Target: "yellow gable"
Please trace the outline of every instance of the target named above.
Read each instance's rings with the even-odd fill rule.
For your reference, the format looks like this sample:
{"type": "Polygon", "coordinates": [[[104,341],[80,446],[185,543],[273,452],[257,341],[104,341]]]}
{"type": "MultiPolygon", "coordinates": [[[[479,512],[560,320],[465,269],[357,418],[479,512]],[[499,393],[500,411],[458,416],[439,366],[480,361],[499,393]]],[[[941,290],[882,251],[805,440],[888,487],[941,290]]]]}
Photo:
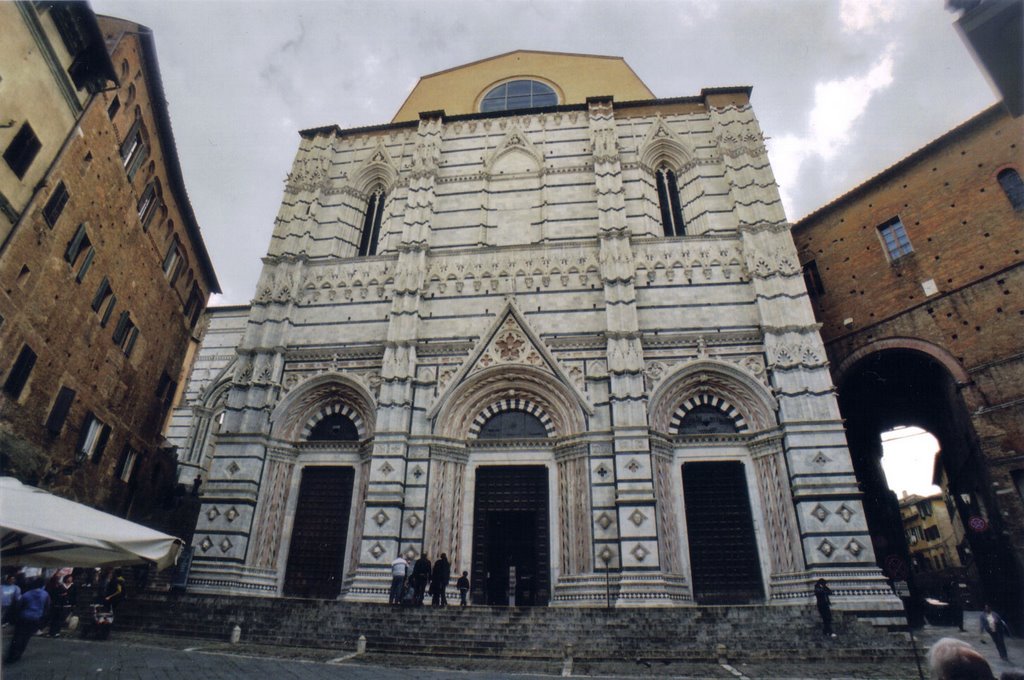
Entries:
{"type": "Polygon", "coordinates": [[[442,110],[449,115],[474,113],[480,111],[480,101],[491,89],[507,81],[519,79],[537,80],[551,87],[558,95],[558,104],[583,104],[588,97],[610,95],[619,101],[653,99],[654,95],[621,57],[519,50],[421,77],[391,122],[416,120],[420,112],[442,110]]]}

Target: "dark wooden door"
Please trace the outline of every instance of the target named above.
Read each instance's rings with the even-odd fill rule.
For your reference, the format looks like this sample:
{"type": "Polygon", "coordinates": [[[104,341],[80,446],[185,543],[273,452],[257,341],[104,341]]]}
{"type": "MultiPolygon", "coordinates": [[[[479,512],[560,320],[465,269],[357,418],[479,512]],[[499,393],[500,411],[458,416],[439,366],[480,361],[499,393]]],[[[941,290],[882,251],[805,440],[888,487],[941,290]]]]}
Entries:
{"type": "Polygon", "coordinates": [[[550,557],[548,516],[548,469],[542,466],[477,467],[474,513],[472,576],[472,601],[477,604],[508,605],[510,567],[516,567],[516,606],[546,605],[550,598],[550,557]]]}
{"type": "Polygon", "coordinates": [[[682,471],[693,591],[697,603],[744,603],[762,600],[764,595],[761,571],[744,466],[738,461],[722,462],[699,462],[683,464],[682,471]]]}
{"type": "Polygon", "coordinates": [[[345,466],[311,466],[303,469],[285,576],[284,595],[290,596],[334,599],[340,594],[354,479],[354,468],[345,466]]]}

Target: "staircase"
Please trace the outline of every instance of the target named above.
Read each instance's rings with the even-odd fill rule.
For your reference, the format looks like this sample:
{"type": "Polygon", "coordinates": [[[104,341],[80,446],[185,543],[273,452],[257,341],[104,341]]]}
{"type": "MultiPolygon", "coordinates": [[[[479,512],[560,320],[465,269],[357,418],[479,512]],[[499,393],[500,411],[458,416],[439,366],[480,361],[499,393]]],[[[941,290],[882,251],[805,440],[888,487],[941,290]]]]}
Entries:
{"type": "Polygon", "coordinates": [[[134,595],[118,609],[116,627],[122,630],[225,641],[235,625],[240,626],[245,643],[354,651],[359,636],[366,636],[368,653],[489,659],[560,660],[571,644],[571,657],[595,661],[629,660],[715,662],[724,656],[731,662],[782,659],[791,661],[840,660],[856,661],[903,660],[914,658],[910,644],[903,634],[889,633],[843,612],[835,612],[836,639],[823,638],[817,611],[811,606],[705,606],[684,608],[580,609],[549,607],[523,608],[490,607],[404,608],[311,599],[199,595],[148,590],[134,595]]]}

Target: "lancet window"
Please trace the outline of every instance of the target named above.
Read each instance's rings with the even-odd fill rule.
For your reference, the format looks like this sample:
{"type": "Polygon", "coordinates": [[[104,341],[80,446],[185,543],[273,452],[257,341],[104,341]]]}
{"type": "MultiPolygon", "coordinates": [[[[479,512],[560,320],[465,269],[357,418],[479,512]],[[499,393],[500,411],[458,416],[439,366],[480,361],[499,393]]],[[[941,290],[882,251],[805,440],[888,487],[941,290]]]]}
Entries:
{"type": "Polygon", "coordinates": [[[680,236],[685,235],[685,224],[682,216],[677,182],[675,173],[665,165],[661,165],[655,175],[657,186],[659,205],[663,229],[665,236],[680,236]]]}
{"type": "Polygon", "coordinates": [[[378,187],[371,192],[364,217],[362,233],[359,246],[358,255],[363,256],[376,255],[382,220],[384,205],[386,197],[382,187],[378,187]]]}

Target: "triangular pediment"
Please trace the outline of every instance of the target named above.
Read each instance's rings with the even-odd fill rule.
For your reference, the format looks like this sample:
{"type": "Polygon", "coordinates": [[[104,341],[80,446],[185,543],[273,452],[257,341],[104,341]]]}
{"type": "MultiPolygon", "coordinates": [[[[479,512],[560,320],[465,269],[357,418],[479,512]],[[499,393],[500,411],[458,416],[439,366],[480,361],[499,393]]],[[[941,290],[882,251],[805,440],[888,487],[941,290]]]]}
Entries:
{"type": "Polygon", "coordinates": [[[385,192],[389,191],[394,185],[398,177],[398,168],[384,144],[384,140],[380,139],[369,155],[352,175],[351,185],[357,190],[364,193],[371,191],[376,185],[380,185],[385,192]]]}
{"type": "Polygon", "coordinates": [[[693,159],[694,155],[693,151],[680,135],[670,128],[664,119],[658,116],[652,124],[639,147],[639,156],[641,164],[648,170],[654,172],[661,164],[667,164],[674,172],[679,173],[682,168],[693,159]]]}
{"type": "Polygon", "coordinates": [[[433,418],[446,396],[460,385],[486,369],[506,365],[511,371],[517,366],[527,366],[547,373],[570,390],[587,413],[592,414],[593,409],[586,398],[569,377],[567,373],[513,303],[509,302],[496,317],[473,351],[436,401],[428,416],[433,418]]]}
{"type": "Polygon", "coordinates": [[[484,160],[485,171],[490,174],[512,174],[539,173],[543,168],[543,156],[529,140],[523,131],[517,125],[512,125],[494,150],[484,160]]]}

